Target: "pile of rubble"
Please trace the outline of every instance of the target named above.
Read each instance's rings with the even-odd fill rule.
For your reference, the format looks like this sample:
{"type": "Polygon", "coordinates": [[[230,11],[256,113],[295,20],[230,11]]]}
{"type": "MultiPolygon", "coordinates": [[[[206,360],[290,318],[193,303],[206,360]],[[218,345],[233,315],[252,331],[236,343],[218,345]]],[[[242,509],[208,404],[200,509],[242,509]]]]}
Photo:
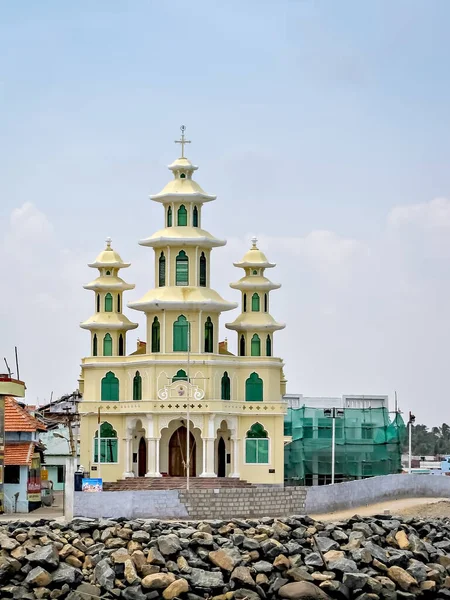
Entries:
{"type": "Polygon", "coordinates": [[[354,517],[346,521],[324,524],[303,516],[224,521],[192,522],[167,522],[156,520],[99,520],[78,518],[67,524],[42,521],[32,525],[17,521],[0,527],[0,597],[24,600],[47,599],[89,600],[100,598],[133,600],[180,599],[251,600],[281,598],[289,600],[314,599],[404,600],[419,597],[450,598],[450,522],[446,520],[402,519],[387,515],[379,515],[372,518],[354,517]]]}

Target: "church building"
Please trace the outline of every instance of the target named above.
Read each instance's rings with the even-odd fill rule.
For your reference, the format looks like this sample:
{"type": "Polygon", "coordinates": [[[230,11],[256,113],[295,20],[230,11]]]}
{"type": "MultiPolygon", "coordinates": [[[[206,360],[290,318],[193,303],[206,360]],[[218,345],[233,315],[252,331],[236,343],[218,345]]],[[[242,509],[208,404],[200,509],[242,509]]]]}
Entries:
{"type": "Polygon", "coordinates": [[[93,315],[80,326],[90,332],[90,354],[82,359],[80,385],[83,400],[79,403],[81,463],[91,476],[110,482],[133,477],[186,477],[188,467],[190,477],[217,478],[237,478],[260,484],[282,484],[284,480],[284,422],[286,403],[283,399],[286,389],[282,359],[276,356],[276,332],[285,327],[270,314],[270,293],[280,287],[267,278],[266,271],[274,266],[259,248],[255,238],[243,258],[235,263],[243,276],[230,286],[239,292],[239,315],[225,326],[236,332],[238,355],[234,356],[218,338],[220,313],[237,309],[238,304],[224,299],[210,285],[210,273],[214,267],[212,250],[226,244],[205,229],[208,205],[217,198],[205,192],[193,177],[197,168],[184,155],[186,141],[182,127],[181,156],[168,167],[173,179],[152,200],[160,204],[162,228],[138,243],[154,251],[154,286],[141,298],[130,301],[127,307],[146,313],[145,343],[139,342],[137,351],[128,353],[127,332],[138,327],[124,315],[124,293],[135,287],[121,278],[123,269],[129,268],[107,238],[105,248],[90,265],[99,275],[84,288],[93,292],[93,315]]]}

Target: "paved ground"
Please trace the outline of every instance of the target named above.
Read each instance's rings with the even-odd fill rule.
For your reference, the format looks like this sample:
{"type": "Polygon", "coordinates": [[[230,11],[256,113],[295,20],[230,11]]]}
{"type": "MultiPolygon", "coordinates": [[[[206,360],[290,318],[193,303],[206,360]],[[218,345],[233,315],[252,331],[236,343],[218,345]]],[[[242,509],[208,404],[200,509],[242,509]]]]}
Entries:
{"type": "Polygon", "coordinates": [[[0,522],[14,521],[18,519],[33,522],[42,519],[47,519],[52,520],[61,519],[64,517],[63,512],[63,492],[55,492],[55,503],[50,507],[42,506],[42,507],[30,513],[16,513],[0,515],[0,522]]]}

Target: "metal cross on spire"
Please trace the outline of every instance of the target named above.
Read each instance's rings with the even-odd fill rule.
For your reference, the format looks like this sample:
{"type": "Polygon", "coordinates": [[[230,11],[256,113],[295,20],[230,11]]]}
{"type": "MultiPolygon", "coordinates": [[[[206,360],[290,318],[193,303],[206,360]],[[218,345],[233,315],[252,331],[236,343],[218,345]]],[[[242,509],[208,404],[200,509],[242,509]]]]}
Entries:
{"type": "Polygon", "coordinates": [[[181,132],[181,138],[180,140],[176,140],[175,143],[181,144],[182,151],[181,158],[185,158],[184,153],[184,146],[185,144],[189,144],[192,142],[185,139],[185,132],[186,128],[183,124],[180,128],[181,132]]]}

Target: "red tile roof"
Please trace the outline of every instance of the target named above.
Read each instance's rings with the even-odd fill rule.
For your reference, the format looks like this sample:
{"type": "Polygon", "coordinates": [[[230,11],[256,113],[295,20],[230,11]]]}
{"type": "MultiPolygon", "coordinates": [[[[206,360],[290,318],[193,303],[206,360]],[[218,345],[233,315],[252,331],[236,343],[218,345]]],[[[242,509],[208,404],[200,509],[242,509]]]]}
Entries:
{"type": "Polygon", "coordinates": [[[26,409],[22,408],[14,398],[7,396],[5,398],[5,432],[33,432],[39,430],[45,431],[46,427],[39,421],[29,413],[26,409]]]}
{"type": "Polygon", "coordinates": [[[32,456],[34,452],[35,444],[32,442],[20,442],[16,443],[10,443],[5,446],[4,461],[5,466],[30,465],[32,456]]]}

